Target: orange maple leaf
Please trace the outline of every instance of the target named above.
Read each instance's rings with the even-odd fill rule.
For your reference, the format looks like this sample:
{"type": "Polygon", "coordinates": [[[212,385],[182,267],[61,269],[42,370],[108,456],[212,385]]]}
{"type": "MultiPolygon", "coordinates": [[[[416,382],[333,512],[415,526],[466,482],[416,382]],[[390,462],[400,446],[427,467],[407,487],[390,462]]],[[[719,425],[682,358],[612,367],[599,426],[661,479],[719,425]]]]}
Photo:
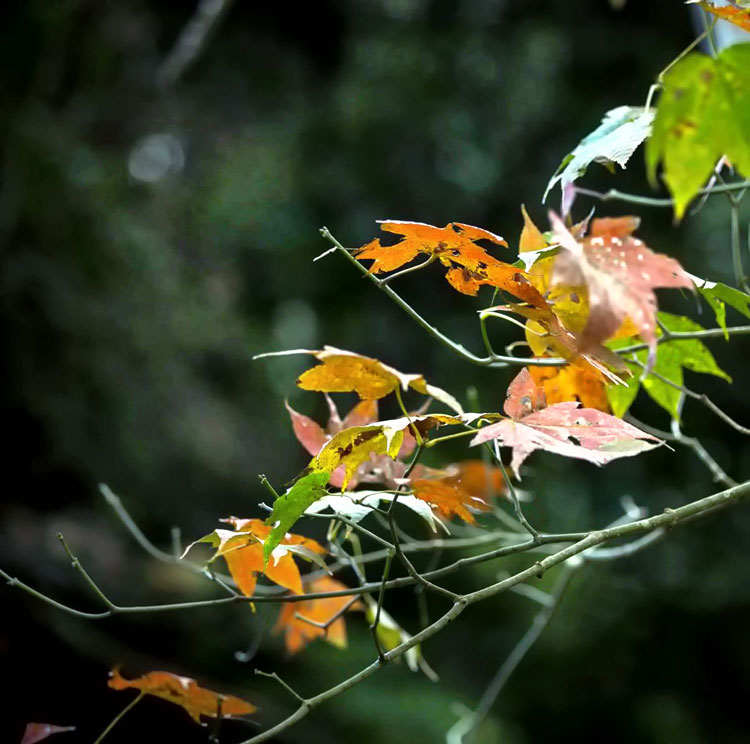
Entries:
{"type": "Polygon", "coordinates": [[[395,245],[384,246],[377,238],[353,253],[359,260],[372,260],[371,273],[389,272],[401,267],[423,253],[439,261],[447,268],[446,279],[456,290],[465,294],[476,295],[481,285],[488,285],[497,287],[535,306],[543,307],[545,303],[538,291],[532,286],[524,271],[492,257],[477,241],[487,241],[499,246],[507,247],[507,242],[503,238],[488,231],[469,225],[453,222],[441,228],[423,223],[405,221],[385,220],[380,222],[382,230],[403,236],[395,245]]]}
{"type": "Polygon", "coordinates": [[[699,3],[702,8],[719,18],[727,21],[741,28],[746,31],[750,32],[750,8],[737,5],[731,5],[718,6],[711,2],[704,1],[699,3]]]}
{"type": "Polygon", "coordinates": [[[440,515],[449,519],[454,515],[473,525],[476,521],[470,509],[481,511],[489,510],[489,497],[501,493],[506,489],[503,476],[499,469],[488,465],[480,460],[468,460],[448,466],[441,477],[414,479],[411,484],[414,496],[431,504],[440,515]]]}
{"type": "Polygon", "coordinates": [[[165,699],[184,708],[195,722],[200,723],[200,717],[227,717],[244,715],[255,712],[257,707],[237,697],[216,692],[200,687],[194,679],[180,676],[165,671],[154,671],[132,680],[127,680],[120,675],[119,669],[115,668],[110,672],[109,687],[118,690],[133,688],[145,693],[165,699]]]}
{"type": "Polygon", "coordinates": [[[328,552],[315,540],[291,533],[286,534],[271,555],[271,559],[265,565],[263,541],[267,539],[273,527],[258,519],[243,519],[235,517],[229,517],[220,521],[231,524],[235,532],[220,529],[194,542],[186,549],[185,553],[197,543],[206,542],[217,548],[214,558],[221,556],[225,559],[231,575],[242,593],[249,597],[253,595],[257,581],[257,574],[262,573],[273,582],[288,589],[295,594],[303,594],[302,582],[299,569],[293,558],[295,548],[300,552],[306,552],[308,556],[312,554],[324,555],[328,552]]]}
{"type": "Polygon", "coordinates": [[[546,400],[548,405],[568,401],[578,401],[586,408],[594,408],[607,413],[611,412],[606,392],[606,379],[602,372],[591,366],[576,362],[561,367],[541,366],[528,366],[532,378],[538,387],[544,390],[546,400]]]}
{"type": "MultiPolygon", "coordinates": [[[[343,615],[347,610],[364,610],[364,605],[358,600],[352,603],[352,597],[342,596],[309,600],[295,603],[287,603],[283,605],[274,629],[275,633],[284,633],[286,649],[292,654],[301,650],[311,641],[319,637],[339,648],[345,648],[347,644],[346,624],[343,615]]],[[[327,576],[322,576],[309,584],[308,593],[319,593],[339,591],[349,588],[340,582],[327,576]]]]}

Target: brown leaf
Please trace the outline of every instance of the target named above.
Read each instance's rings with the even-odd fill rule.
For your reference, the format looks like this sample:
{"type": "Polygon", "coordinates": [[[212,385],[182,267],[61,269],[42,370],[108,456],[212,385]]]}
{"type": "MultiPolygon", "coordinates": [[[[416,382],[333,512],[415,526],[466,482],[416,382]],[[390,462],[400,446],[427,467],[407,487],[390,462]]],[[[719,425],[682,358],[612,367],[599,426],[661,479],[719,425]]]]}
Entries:
{"type": "Polygon", "coordinates": [[[583,408],[576,402],[566,402],[544,407],[544,394],[536,385],[527,369],[523,369],[510,384],[504,410],[510,417],[481,429],[470,444],[476,445],[496,439],[513,450],[511,465],[516,477],[520,478],[519,469],[524,460],[533,452],[540,449],[602,465],[619,458],[638,454],[662,444],[660,440],[615,417],[595,409],[583,408]]]}
{"type": "Polygon", "coordinates": [[[45,723],[27,723],[21,743],[22,744],[36,744],[53,734],[77,730],[75,726],[61,726],[45,723]]]}
{"type": "MultiPolygon", "coordinates": [[[[292,654],[299,652],[311,641],[319,637],[339,648],[345,648],[347,644],[346,626],[343,614],[335,619],[347,606],[353,597],[342,596],[309,600],[301,602],[283,604],[274,629],[275,633],[284,633],[286,649],[292,654]],[[327,624],[327,628],[318,627],[327,624]]],[[[307,588],[309,594],[339,591],[347,589],[345,585],[330,577],[322,576],[309,584],[307,588]]],[[[364,605],[359,600],[349,607],[349,611],[364,609],[364,605]]]]}
{"type": "Polygon", "coordinates": [[[531,284],[523,271],[491,256],[477,241],[485,241],[507,248],[507,242],[501,237],[483,229],[460,223],[450,223],[442,228],[422,223],[390,220],[379,222],[383,230],[403,236],[401,241],[394,245],[384,247],[377,238],[356,251],[354,255],[361,260],[372,260],[371,273],[383,273],[397,269],[423,253],[438,259],[447,269],[446,278],[453,287],[464,294],[476,295],[480,286],[488,285],[500,288],[535,306],[543,306],[544,302],[540,294],[531,284]]]}
{"type": "Polygon", "coordinates": [[[194,679],[179,676],[168,672],[154,671],[132,680],[123,679],[116,667],[111,671],[108,687],[118,690],[133,688],[145,693],[165,699],[184,708],[195,722],[200,723],[200,717],[228,717],[245,715],[257,711],[257,707],[239,698],[199,687],[194,679]]]}

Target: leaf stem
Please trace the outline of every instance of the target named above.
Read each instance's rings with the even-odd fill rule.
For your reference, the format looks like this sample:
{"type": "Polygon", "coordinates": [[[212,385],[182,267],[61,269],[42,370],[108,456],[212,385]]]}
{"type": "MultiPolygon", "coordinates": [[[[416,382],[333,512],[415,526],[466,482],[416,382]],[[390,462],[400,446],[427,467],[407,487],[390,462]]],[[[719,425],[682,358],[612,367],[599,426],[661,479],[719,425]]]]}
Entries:
{"type": "Polygon", "coordinates": [[[93,744],[100,744],[109,733],[122,718],[135,707],[136,704],[143,698],[146,693],[141,691],[136,698],[135,698],[124,708],[120,711],[104,730],[94,742],[93,744]]]}

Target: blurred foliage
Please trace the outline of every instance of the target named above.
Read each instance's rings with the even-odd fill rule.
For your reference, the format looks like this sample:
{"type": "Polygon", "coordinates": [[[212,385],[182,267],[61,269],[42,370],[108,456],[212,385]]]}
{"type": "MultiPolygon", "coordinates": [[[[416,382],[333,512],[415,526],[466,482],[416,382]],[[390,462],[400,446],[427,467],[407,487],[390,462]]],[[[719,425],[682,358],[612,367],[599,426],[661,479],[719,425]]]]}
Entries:
{"type": "MultiPolygon", "coordinates": [[[[319,397],[293,388],[304,361],[294,358],[251,362],[254,352],[329,344],[375,356],[407,372],[419,371],[460,397],[476,384],[482,408],[498,407],[511,374],[471,368],[433,343],[335,256],[310,263],[326,247],[316,230],[325,223],[347,245],[361,245],[376,234],[376,218],[477,224],[517,241],[521,200],[544,225],[540,195],[561,158],[616,105],[641,103],[653,78],[693,37],[681,3],[628,3],[620,13],[601,0],[576,4],[490,0],[376,0],[366,3],[237,3],[189,75],[166,90],[156,85],[157,69],[192,10],[182,2],[31,0],[4,9],[0,72],[1,189],[0,194],[2,405],[8,432],[0,564],[44,591],[83,607],[90,601],[53,537],[61,529],[99,583],[120,603],[163,602],[210,595],[205,583],[145,558],[96,495],[96,483],[109,482],[150,536],[168,546],[170,526],[179,525],[187,541],[205,533],[224,515],[257,516],[259,471],[280,485],[290,480],[307,460],[288,426],[283,397],[308,414],[324,415],[319,397]]],[[[520,667],[494,710],[483,742],[579,741],[590,729],[614,741],[745,741],[744,707],[750,669],[743,619],[750,608],[744,568],[750,517],[738,511],[686,530],[631,560],[589,568],[577,579],[548,632],[520,667]]],[[[293,704],[274,683],[252,677],[252,666],[276,671],[305,692],[317,692],[372,660],[371,640],[355,619],[348,653],[317,643],[298,659],[283,661],[280,640],[265,640],[274,617],[235,608],[84,624],[3,588],[0,658],[16,675],[3,724],[16,742],[27,719],[74,723],[89,741],[123,702],[105,686],[106,670],[120,660],[132,674],[163,667],[262,704],[264,726],[293,704]],[[260,655],[244,666],[232,657],[262,634],[260,655]],[[38,672],[52,666],[66,686],[38,686],[38,672]]],[[[503,596],[470,612],[426,647],[425,655],[443,676],[439,687],[398,667],[329,704],[285,735],[283,741],[440,741],[458,715],[452,704],[472,705],[535,611],[521,595],[503,596]]],[[[654,510],[708,494],[714,487],[699,461],[666,451],[603,469],[539,454],[523,484],[537,496],[528,514],[542,529],[584,530],[619,516],[618,498],[627,494],[654,510]]],[[[654,249],[679,257],[693,273],[731,281],[727,206],[717,198],[676,230],[668,210],[644,211],[643,232],[654,249]]],[[[399,290],[446,333],[479,350],[474,313],[481,303],[448,291],[438,271],[406,277],[399,290]]],[[[110,739],[205,741],[205,734],[158,701],[147,701],[110,739]]],[[[739,384],[700,380],[701,388],[742,422],[750,421],[750,402],[742,387],[747,341],[713,344],[718,362],[739,384]]],[[[745,477],[750,447],[719,422],[691,406],[684,423],[736,478],[745,477]]],[[[586,186],[645,192],[640,154],[624,174],[591,167],[586,186]]],[[[412,591],[389,594],[388,609],[412,631],[418,622],[412,591]]],[[[489,564],[452,580],[477,586],[513,566],[489,564]]],[[[664,414],[647,400],[636,403],[636,415],[664,427],[664,414]]],[[[676,298],[664,310],[692,314],[693,300],[676,298]]],[[[498,346],[517,338],[516,328],[492,330],[498,346]]],[[[600,214],[622,214],[624,205],[597,205],[600,214]]],[[[226,724],[228,742],[240,736],[243,724],[226,724]]]]}

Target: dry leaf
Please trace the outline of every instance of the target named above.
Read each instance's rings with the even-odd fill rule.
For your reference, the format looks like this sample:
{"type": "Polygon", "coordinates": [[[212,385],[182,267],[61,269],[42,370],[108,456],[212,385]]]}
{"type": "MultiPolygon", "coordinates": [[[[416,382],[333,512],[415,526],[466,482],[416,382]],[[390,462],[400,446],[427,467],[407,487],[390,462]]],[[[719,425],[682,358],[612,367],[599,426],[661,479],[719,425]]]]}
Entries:
{"type": "Polygon", "coordinates": [[[154,671],[132,680],[125,680],[116,667],[110,674],[109,687],[118,690],[133,688],[145,693],[165,699],[184,708],[195,722],[200,723],[200,717],[229,717],[246,715],[257,710],[256,706],[236,697],[215,692],[198,686],[194,679],[180,676],[168,672],[154,671]]]}

